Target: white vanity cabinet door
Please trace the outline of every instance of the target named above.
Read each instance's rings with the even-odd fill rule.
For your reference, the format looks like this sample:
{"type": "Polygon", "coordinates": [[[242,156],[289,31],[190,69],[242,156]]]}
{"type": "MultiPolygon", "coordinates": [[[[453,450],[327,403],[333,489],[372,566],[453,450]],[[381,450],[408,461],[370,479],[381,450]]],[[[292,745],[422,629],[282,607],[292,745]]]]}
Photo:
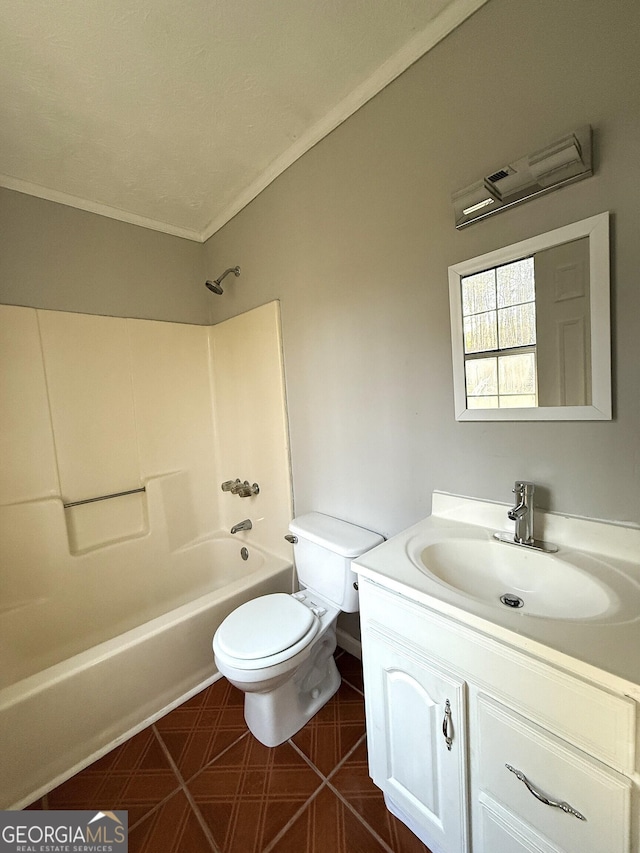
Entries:
{"type": "Polygon", "coordinates": [[[398,649],[392,641],[371,629],[362,636],[370,775],[383,792],[390,810],[403,820],[435,853],[465,853],[468,849],[466,771],[466,722],[465,685],[463,681],[440,670],[417,650],[398,649]]]}
{"type": "Polygon", "coordinates": [[[630,823],[631,781],[565,741],[546,731],[489,696],[480,693],[474,701],[474,721],[477,727],[474,739],[477,743],[473,769],[476,817],[481,827],[474,835],[474,842],[482,853],[492,853],[496,838],[502,832],[511,839],[504,851],[537,850],[571,853],[627,853],[630,847],[630,823]]]}

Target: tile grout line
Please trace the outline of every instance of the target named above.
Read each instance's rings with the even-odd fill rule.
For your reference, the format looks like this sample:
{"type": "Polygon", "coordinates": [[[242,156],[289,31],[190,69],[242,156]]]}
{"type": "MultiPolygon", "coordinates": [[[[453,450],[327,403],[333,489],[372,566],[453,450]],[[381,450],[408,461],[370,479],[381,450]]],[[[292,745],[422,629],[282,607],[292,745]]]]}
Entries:
{"type": "MultiPolygon", "coordinates": [[[[249,736],[249,731],[247,730],[238,736],[235,740],[222,750],[213,758],[188,777],[185,781],[186,786],[197,776],[202,772],[220,759],[224,755],[239,743],[243,739],[249,736]]],[[[157,734],[161,737],[161,733],[157,734]]]]}
{"type": "Polygon", "coordinates": [[[368,823],[363,817],[334,786],[330,780],[356,750],[366,738],[366,733],[361,736],[351,749],[336,765],[328,776],[324,776],[292,740],[288,741],[324,781],[320,786],[298,810],[261,853],[269,853],[296,821],[302,813],[324,789],[329,789],[364,827],[381,845],[387,853],[395,852],[368,823]]]}
{"type": "Polygon", "coordinates": [[[311,758],[305,754],[302,750],[291,738],[287,742],[300,756],[321,779],[323,784],[326,782],[328,777],[323,774],[317,766],[313,762],[311,758]]]}
{"type": "Polygon", "coordinates": [[[364,691],[353,684],[346,678],[342,676],[342,682],[346,684],[352,689],[356,692],[363,697],[364,697],[364,691]]]}
{"type": "Polygon", "coordinates": [[[357,741],[329,772],[326,776],[313,762],[311,758],[294,742],[293,738],[295,735],[287,741],[322,779],[326,782],[334,774],[351,755],[361,742],[366,736],[366,730],[357,741]]]}
{"type": "Polygon", "coordinates": [[[353,746],[335,766],[331,771],[326,777],[327,782],[331,781],[330,780],[336,773],[352,755],[364,740],[366,740],[366,730],[353,746]]]}
{"type": "Polygon", "coordinates": [[[337,795],[341,802],[348,807],[351,812],[374,838],[381,843],[384,849],[389,853],[395,853],[345,799],[329,781],[332,776],[338,771],[366,738],[366,733],[360,737],[356,743],[335,766],[328,776],[324,775],[291,739],[288,742],[320,777],[323,781],[319,787],[298,810],[261,853],[269,853],[310,804],[323,790],[327,788],[337,795]]]}
{"type": "MultiPolygon", "coordinates": [[[[231,804],[231,809],[226,828],[224,843],[225,850],[226,850],[228,841],[234,839],[241,815],[242,795],[242,790],[245,782],[247,765],[244,760],[233,766],[241,771],[238,775],[235,783],[234,798],[231,804]]],[[[247,739],[244,745],[244,752],[243,759],[249,759],[252,748],[251,736],[247,733],[247,739]]],[[[266,774],[260,773],[263,786],[266,778],[266,774]]],[[[264,791],[261,796],[261,801],[264,802],[264,791]]],[[[254,853],[255,853],[255,838],[254,840],[254,853]]]]}
{"type": "Polygon", "coordinates": [[[134,823],[128,826],[128,830],[130,831],[136,828],[149,817],[159,811],[174,795],[180,791],[181,787],[178,783],[177,787],[168,794],[159,802],[134,823]]]}
{"type": "Polygon", "coordinates": [[[326,786],[327,782],[327,778],[294,741],[292,737],[286,741],[320,779],[321,783],[318,787],[300,807],[281,829],[268,845],[260,853],[267,853],[272,849],[297,820],[304,811],[326,786]]]}
{"type": "Polygon", "coordinates": [[[274,768],[275,760],[275,749],[268,749],[267,760],[263,767],[263,771],[265,775],[263,782],[260,800],[259,814],[259,818],[257,822],[258,832],[258,838],[263,839],[267,813],[270,798],[269,795],[270,784],[274,768]]]}
{"type": "Polygon", "coordinates": [[[394,851],[369,824],[364,818],[336,787],[328,780],[326,785],[338,798],[344,805],[358,820],[367,830],[382,846],[388,853],[394,853],[394,851]]]}
{"type": "Polygon", "coordinates": [[[331,772],[327,778],[327,786],[344,804],[360,822],[382,845],[388,853],[394,853],[393,850],[368,823],[364,818],[351,804],[346,798],[334,785],[331,780],[347,761],[367,738],[366,731],[354,746],[336,766],[331,772]]]}
{"type": "Polygon", "coordinates": [[[313,762],[291,738],[287,742],[321,779],[321,783],[317,790],[307,799],[261,853],[268,853],[274,846],[292,826],[302,813],[319,794],[324,789],[328,786],[328,780],[336,771],[349,757],[359,745],[366,736],[366,732],[340,761],[339,761],[331,771],[329,776],[325,776],[313,762]]]}
{"type": "Polygon", "coordinates": [[[327,785],[326,779],[324,779],[319,787],[309,797],[269,843],[260,853],[269,853],[291,827],[297,820],[305,810],[327,785]]]}
{"type": "Polygon", "coordinates": [[[394,853],[394,851],[374,829],[367,822],[364,818],[349,802],[330,782],[327,782],[327,786],[349,810],[358,820],[369,833],[380,843],[384,850],[390,853],[394,853]]]}
{"type": "MultiPolygon", "coordinates": [[[[173,765],[172,763],[170,769],[171,769],[175,778],[176,783],[176,787],[171,791],[158,803],[141,817],[132,824],[128,826],[128,830],[130,831],[135,828],[150,816],[157,811],[180,790],[180,779],[176,775],[173,765]]],[[[152,725],[148,727],[155,736],[155,726],[152,725]]],[[[112,775],[110,770],[107,775],[108,776],[112,775]]],[[[161,748],[165,745],[161,744],[161,748]]]]}
{"type": "Polygon", "coordinates": [[[213,853],[221,853],[211,832],[193,798],[175,762],[155,725],[152,725],[152,729],[171,767],[183,793],[185,796],[193,813],[201,827],[209,844],[213,853]]]}

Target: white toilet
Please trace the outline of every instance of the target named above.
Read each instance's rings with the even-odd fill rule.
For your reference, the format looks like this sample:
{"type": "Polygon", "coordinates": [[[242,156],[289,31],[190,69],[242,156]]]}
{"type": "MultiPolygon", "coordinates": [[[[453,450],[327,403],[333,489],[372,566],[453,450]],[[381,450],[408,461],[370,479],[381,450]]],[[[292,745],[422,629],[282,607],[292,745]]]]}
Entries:
{"type": "Polygon", "coordinates": [[[351,560],[381,543],[383,536],[315,511],[294,519],[289,526],[294,544],[294,556],[299,581],[303,589],[291,595],[280,593],[258,597],[240,606],[224,620],[214,635],[213,648],[217,668],[230,682],[245,692],[245,721],[257,740],[268,746],[275,746],[285,741],[302,728],[339,688],[340,678],[333,656],[336,646],[336,621],[340,611],[353,612],[358,610],[357,576],[351,568],[351,560]]]}

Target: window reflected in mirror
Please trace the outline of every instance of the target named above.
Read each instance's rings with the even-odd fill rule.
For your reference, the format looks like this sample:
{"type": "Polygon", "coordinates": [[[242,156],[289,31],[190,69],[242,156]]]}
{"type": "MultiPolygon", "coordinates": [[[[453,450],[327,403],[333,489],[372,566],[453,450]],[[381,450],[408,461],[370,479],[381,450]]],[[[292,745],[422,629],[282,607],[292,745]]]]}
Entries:
{"type": "Polygon", "coordinates": [[[507,408],[537,406],[536,325],[534,259],[530,257],[461,278],[467,405],[471,408],[507,408]]]}

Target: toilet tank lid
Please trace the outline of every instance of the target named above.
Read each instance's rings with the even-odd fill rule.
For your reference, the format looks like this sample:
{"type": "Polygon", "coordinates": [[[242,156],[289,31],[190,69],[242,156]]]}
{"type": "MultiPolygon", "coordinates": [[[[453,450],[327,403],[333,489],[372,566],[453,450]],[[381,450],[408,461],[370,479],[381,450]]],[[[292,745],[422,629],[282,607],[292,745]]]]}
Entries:
{"type": "Polygon", "coordinates": [[[361,555],[384,541],[384,537],[379,534],[345,521],[317,512],[311,512],[295,518],[289,523],[289,529],[292,534],[332,551],[346,558],[354,558],[361,555]]]}

